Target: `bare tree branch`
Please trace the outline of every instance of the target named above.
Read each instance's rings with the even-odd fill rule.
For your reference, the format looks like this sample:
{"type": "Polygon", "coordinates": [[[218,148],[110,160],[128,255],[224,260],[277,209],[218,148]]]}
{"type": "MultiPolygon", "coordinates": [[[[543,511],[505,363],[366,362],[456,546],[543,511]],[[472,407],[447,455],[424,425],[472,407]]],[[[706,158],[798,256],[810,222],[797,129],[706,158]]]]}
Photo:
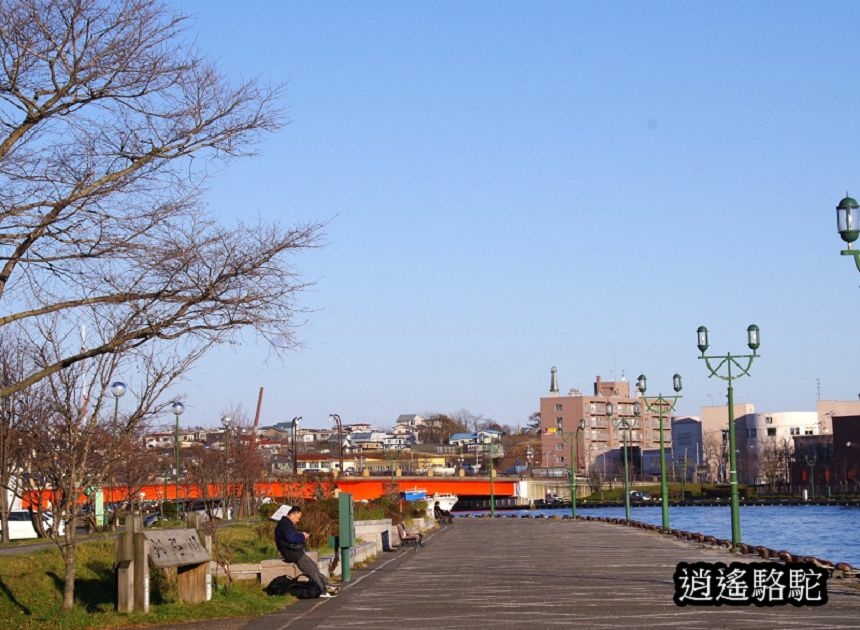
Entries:
{"type": "Polygon", "coordinates": [[[252,154],[260,135],[278,128],[282,120],[274,104],[279,91],[249,80],[231,86],[206,59],[185,45],[185,18],[170,13],[156,0],[9,0],[0,6],[0,327],[15,325],[33,335],[48,318],[51,330],[71,329],[80,321],[101,323],[86,352],[72,346],[17,382],[0,384],[0,397],[11,395],[78,362],[155,341],[193,337],[196,343],[230,342],[239,329],[254,329],[277,350],[292,347],[297,293],[307,286],[292,267],[292,255],[316,246],[324,225],[312,223],[285,228],[277,224],[220,226],[203,210],[199,198],[209,162],[252,154]]]}

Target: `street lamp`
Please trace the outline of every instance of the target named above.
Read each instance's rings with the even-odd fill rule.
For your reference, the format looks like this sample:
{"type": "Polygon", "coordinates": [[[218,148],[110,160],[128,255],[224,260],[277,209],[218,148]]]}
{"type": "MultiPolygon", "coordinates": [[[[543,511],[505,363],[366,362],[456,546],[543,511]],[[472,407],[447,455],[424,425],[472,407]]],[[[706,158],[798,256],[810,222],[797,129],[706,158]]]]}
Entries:
{"type": "Polygon", "coordinates": [[[302,416],[297,416],[292,418],[292,436],[293,458],[293,474],[296,475],[297,473],[297,460],[298,454],[297,435],[297,431],[298,423],[302,420],[302,416]]]}
{"type": "Polygon", "coordinates": [[[178,519],[180,514],[179,483],[180,457],[179,434],[179,417],[184,411],[184,404],[179,401],[174,401],[170,406],[172,412],[175,416],[174,446],[175,448],[175,493],[176,513],[178,519]]]}
{"type": "Polygon", "coordinates": [[[697,346],[700,352],[699,358],[704,360],[710,373],[709,378],[715,376],[728,382],[728,394],[727,398],[728,412],[729,455],[731,504],[732,551],[736,550],[741,541],[739,499],[737,473],[737,460],[734,419],[734,406],[732,381],[743,376],[749,376],[749,371],[755,359],[759,357],[757,351],[760,345],[760,332],[759,327],[753,324],[747,327],[748,345],[753,354],[745,355],[733,355],[729,353],[722,355],[705,355],[709,346],[708,331],[705,326],[700,326],[697,330],[697,346]],[[740,370],[739,374],[732,374],[733,366],[740,370]],[[723,367],[727,368],[725,375],[718,373],[723,367]],[[745,365],[739,360],[746,359],[745,365]],[[713,359],[715,364],[710,363],[713,359]]]}
{"type": "Polygon", "coordinates": [[[666,414],[674,411],[677,400],[682,397],[678,394],[682,388],[681,376],[676,373],[673,377],[673,388],[676,394],[670,397],[664,397],[661,393],[654,397],[646,397],[647,382],[646,375],[640,374],[635,385],[649,413],[657,412],[659,416],[660,467],[661,480],[662,527],[665,531],[669,529],[669,517],[668,510],[669,506],[664,437],[664,418],[666,414]]]}
{"type": "MultiPolygon", "coordinates": [[[[624,477],[625,520],[629,523],[630,519],[630,498],[629,483],[628,460],[628,433],[636,424],[636,418],[631,419],[626,417],[613,417],[615,412],[614,405],[611,401],[606,403],[606,414],[615,429],[620,428],[626,432],[623,435],[623,453],[624,477]]],[[[641,408],[638,402],[633,405],[635,417],[640,414],[641,408]]]]}
{"type": "MultiPolygon", "coordinates": [[[[115,399],[115,404],[111,434],[112,447],[116,449],[116,430],[118,414],[118,408],[119,398],[123,396],[127,389],[125,384],[121,381],[116,381],[110,385],[110,390],[115,399]]],[[[107,502],[107,508],[104,517],[104,524],[108,525],[111,518],[111,503],[113,492],[114,468],[111,463],[111,470],[109,490],[107,502]]]]}
{"type": "Polygon", "coordinates": [[[576,493],[577,489],[576,470],[576,443],[580,432],[584,431],[585,427],[585,420],[581,419],[575,431],[566,433],[565,432],[564,437],[570,437],[570,457],[571,461],[570,466],[570,483],[571,505],[571,514],[572,518],[576,519],[576,493]]]}
{"type": "Polygon", "coordinates": [[[479,445],[479,448],[488,454],[489,464],[490,496],[490,507],[491,517],[495,518],[495,505],[494,482],[494,473],[493,456],[498,452],[498,444],[487,444],[479,445]]]}
{"type": "Polygon", "coordinates": [[[837,217],[837,229],[842,239],[846,244],[846,249],[841,251],[841,255],[854,257],[856,267],[860,272],[860,250],[855,250],[851,248],[852,243],[856,241],[860,235],[860,206],[857,201],[847,195],[842,199],[836,207],[837,217]]]}
{"type": "Polygon", "coordinates": [[[222,516],[225,520],[229,520],[231,491],[230,490],[231,471],[230,458],[230,444],[232,437],[231,430],[233,426],[233,418],[227,414],[221,417],[221,423],[224,429],[224,484],[222,502],[222,516]]]}
{"type": "Polygon", "coordinates": [[[342,423],[341,418],[337,413],[329,414],[330,419],[336,423],[338,433],[339,453],[339,459],[340,473],[343,474],[343,450],[342,427],[342,423]]]}
{"type": "Polygon", "coordinates": [[[815,465],[817,461],[817,455],[815,453],[803,455],[809,470],[810,499],[811,500],[815,501],[814,469],[815,465]]]}

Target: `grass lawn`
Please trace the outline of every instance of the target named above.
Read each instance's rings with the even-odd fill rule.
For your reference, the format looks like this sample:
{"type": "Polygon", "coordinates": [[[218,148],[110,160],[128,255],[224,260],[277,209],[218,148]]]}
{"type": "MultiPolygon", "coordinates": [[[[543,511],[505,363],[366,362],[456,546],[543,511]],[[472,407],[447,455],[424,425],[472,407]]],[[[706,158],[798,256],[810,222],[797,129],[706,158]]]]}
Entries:
{"type": "MultiPolygon", "coordinates": [[[[102,628],[172,623],[197,619],[259,615],[279,609],[295,600],[288,596],[272,597],[264,593],[256,582],[236,582],[227,590],[219,583],[213,590],[212,601],[192,606],[173,601],[169,592],[163,598],[153,593],[149,614],[120,615],[113,610],[116,596],[113,569],[115,550],[115,540],[101,540],[78,545],[76,607],[70,611],[62,611],[63,565],[59,551],[55,549],[0,557],[0,628],[33,628],[102,628]]],[[[272,538],[273,525],[258,522],[237,525],[218,530],[219,548],[234,563],[251,562],[278,557],[272,538]]]]}

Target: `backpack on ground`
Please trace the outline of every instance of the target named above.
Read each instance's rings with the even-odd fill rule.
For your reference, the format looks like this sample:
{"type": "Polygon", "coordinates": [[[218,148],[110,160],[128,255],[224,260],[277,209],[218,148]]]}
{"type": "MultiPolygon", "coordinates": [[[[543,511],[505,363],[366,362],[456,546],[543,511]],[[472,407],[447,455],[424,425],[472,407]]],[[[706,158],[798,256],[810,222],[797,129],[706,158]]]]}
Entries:
{"type": "Polygon", "coordinates": [[[285,575],[281,575],[274,578],[264,589],[269,595],[285,595],[289,594],[289,590],[292,583],[293,579],[285,575]]]}
{"type": "Polygon", "coordinates": [[[299,599],[313,599],[322,596],[322,588],[316,583],[306,574],[301,574],[295,578],[284,575],[278,576],[273,579],[264,590],[270,595],[285,595],[289,594],[299,599]]]}
{"type": "Polygon", "coordinates": [[[320,597],[324,590],[306,574],[301,574],[292,581],[289,588],[289,593],[299,599],[314,599],[320,597]]]}

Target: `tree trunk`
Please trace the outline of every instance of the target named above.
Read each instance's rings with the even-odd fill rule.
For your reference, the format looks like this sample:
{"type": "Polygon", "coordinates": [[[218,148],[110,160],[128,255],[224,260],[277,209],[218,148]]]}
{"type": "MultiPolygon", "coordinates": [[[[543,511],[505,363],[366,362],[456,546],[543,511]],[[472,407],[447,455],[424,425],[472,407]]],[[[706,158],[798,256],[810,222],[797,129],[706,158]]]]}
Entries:
{"type": "Polygon", "coordinates": [[[7,489],[5,484],[0,484],[0,536],[3,542],[9,542],[9,529],[8,522],[9,510],[7,489]]]}
{"type": "Polygon", "coordinates": [[[63,599],[63,609],[67,610],[73,608],[74,604],[74,594],[76,571],[76,551],[74,525],[73,520],[66,531],[66,545],[63,552],[65,563],[65,569],[63,599]]]}

